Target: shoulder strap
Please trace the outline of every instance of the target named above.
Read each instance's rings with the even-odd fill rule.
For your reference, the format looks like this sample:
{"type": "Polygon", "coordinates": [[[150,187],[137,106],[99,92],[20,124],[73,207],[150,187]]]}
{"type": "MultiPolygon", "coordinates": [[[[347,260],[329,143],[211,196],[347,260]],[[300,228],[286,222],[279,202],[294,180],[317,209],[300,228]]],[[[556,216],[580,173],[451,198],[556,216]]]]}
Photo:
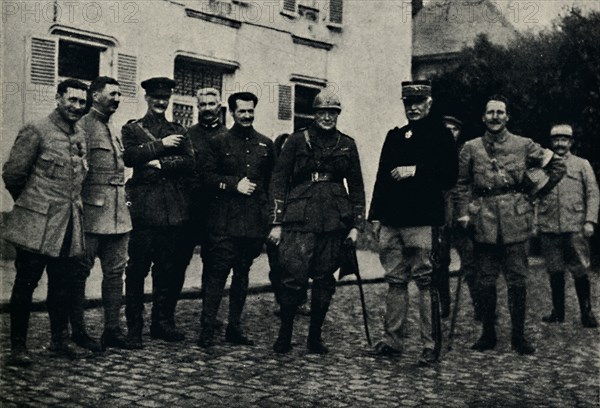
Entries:
{"type": "Polygon", "coordinates": [[[310,136],[308,131],[306,128],[303,133],[304,135],[305,141],[309,149],[312,150],[312,145],[310,140],[310,136]]]}

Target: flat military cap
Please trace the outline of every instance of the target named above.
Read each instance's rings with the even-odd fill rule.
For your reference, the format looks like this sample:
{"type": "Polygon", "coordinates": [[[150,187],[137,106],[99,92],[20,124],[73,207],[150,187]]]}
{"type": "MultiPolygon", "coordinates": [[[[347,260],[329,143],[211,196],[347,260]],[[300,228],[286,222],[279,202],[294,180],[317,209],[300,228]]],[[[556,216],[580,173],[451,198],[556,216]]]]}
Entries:
{"type": "Polygon", "coordinates": [[[142,82],[141,85],[143,89],[145,89],[147,95],[151,96],[162,97],[171,97],[173,88],[177,85],[175,81],[169,78],[165,77],[153,77],[142,82]]]}
{"type": "Polygon", "coordinates": [[[431,81],[425,80],[421,80],[417,81],[406,81],[402,82],[402,99],[415,98],[425,98],[431,96],[431,81]]]}
{"type": "Polygon", "coordinates": [[[567,124],[559,124],[552,127],[550,133],[550,137],[558,136],[573,137],[573,130],[571,126],[567,124]]]}
{"type": "Polygon", "coordinates": [[[457,118],[453,116],[443,116],[442,120],[447,123],[451,123],[457,126],[461,127],[463,126],[463,122],[457,118]]]}

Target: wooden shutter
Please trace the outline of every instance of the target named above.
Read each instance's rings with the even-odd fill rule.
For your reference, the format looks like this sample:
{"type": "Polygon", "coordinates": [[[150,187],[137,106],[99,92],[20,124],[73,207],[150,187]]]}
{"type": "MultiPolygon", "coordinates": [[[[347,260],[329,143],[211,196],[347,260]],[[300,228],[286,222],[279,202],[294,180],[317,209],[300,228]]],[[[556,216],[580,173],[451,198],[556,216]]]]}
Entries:
{"type": "Polygon", "coordinates": [[[118,56],[117,75],[121,91],[124,96],[135,98],[137,95],[137,59],[135,56],[119,53],[118,56]]]}
{"type": "Polygon", "coordinates": [[[58,59],[58,38],[30,37],[29,52],[29,65],[28,69],[29,75],[29,83],[37,85],[41,85],[56,86],[58,59]]]}
{"type": "Polygon", "coordinates": [[[278,90],[278,120],[292,120],[292,87],[289,85],[279,85],[278,90]]]}
{"type": "Polygon", "coordinates": [[[343,18],[343,0],[329,0],[329,22],[336,24],[342,24],[343,18]]]}
{"type": "Polygon", "coordinates": [[[285,12],[292,13],[296,13],[297,11],[297,1],[295,0],[282,0],[283,4],[282,4],[284,13],[285,12]]]}

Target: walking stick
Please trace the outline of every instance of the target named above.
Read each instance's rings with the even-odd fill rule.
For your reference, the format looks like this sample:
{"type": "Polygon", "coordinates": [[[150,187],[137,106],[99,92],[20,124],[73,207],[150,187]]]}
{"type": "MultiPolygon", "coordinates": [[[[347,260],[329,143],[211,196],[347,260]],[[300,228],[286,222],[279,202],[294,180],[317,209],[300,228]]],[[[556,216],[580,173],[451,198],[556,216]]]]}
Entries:
{"type": "Polygon", "coordinates": [[[347,243],[342,250],[343,259],[339,274],[339,279],[341,279],[345,276],[353,274],[356,278],[359,289],[365,332],[368,344],[371,348],[372,344],[368,324],[368,314],[366,306],[363,288],[357,259],[356,250],[354,246],[347,243]]]}
{"type": "Polygon", "coordinates": [[[448,336],[448,340],[447,351],[451,351],[456,325],[459,308],[460,301],[460,297],[462,285],[463,277],[462,273],[458,275],[458,279],[455,297],[454,306],[452,313],[451,322],[450,328],[448,336]]]}

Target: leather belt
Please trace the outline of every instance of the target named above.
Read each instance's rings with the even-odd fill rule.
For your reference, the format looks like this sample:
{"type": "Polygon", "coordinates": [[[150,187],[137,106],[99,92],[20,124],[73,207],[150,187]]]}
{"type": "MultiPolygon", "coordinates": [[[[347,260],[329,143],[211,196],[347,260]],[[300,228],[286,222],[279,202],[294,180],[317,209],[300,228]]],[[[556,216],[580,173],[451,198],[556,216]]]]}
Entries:
{"type": "Polygon", "coordinates": [[[310,178],[311,182],[315,183],[316,182],[325,182],[340,181],[340,178],[335,176],[333,173],[327,172],[314,172],[310,173],[310,178]]]}

